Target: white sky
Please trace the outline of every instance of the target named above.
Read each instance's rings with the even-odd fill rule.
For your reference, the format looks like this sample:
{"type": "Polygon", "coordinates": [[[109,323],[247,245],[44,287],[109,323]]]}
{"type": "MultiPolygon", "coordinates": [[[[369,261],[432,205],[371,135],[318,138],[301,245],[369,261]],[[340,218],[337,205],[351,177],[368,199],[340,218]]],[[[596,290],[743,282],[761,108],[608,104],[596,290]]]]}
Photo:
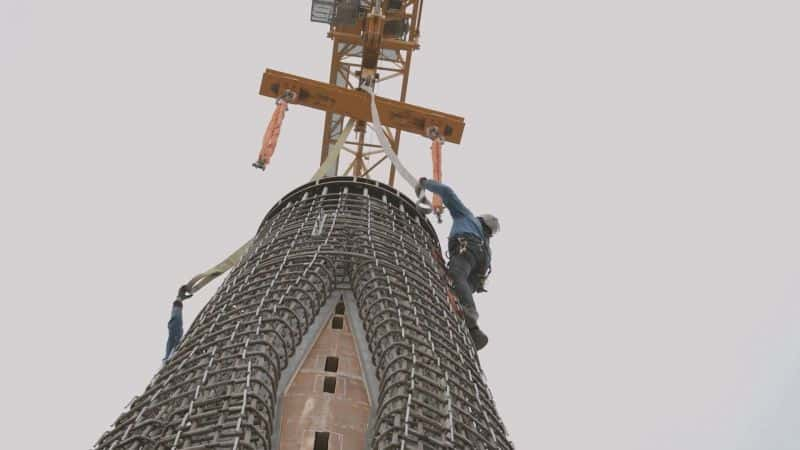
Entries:
{"type": "MultiPolygon", "coordinates": [[[[476,212],[493,211],[504,225],[494,244],[495,265],[489,293],[477,297],[483,325],[492,341],[481,357],[500,412],[519,450],[781,450],[800,449],[800,216],[799,205],[800,34],[796,1],[594,1],[484,2],[439,0],[425,2],[422,50],[415,55],[409,101],[465,116],[468,124],[462,145],[445,147],[445,177],[476,212]]],[[[326,81],[331,52],[325,26],[308,22],[310,1],[48,1],[0,0],[0,192],[3,208],[1,237],[4,311],[0,323],[3,364],[0,386],[5,448],[88,448],[150,379],[162,356],[170,302],[178,285],[220,259],[252,235],[264,214],[282,195],[310,178],[318,161],[323,113],[295,107],[288,113],[276,156],[266,174],[251,168],[273,101],[257,96],[261,72],[268,67],[326,81]]],[[[405,135],[401,155],[416,174],[429,172],[428,142],[405,135]]],[[[186,304],[192,319],[213,288],[186,304]]]]}

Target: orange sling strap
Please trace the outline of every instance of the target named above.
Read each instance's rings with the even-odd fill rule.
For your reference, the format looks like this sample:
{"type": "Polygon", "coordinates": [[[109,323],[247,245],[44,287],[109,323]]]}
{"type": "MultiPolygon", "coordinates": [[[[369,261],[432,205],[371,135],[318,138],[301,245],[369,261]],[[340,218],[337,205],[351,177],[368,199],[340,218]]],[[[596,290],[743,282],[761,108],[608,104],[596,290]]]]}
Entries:
{"type": "MultiPolygon", "coordinates": [[[[438,182],[442,182],[442,148],[444,142],[435,126],[429,130],[429,136],[432,140],[431,148],[433,168],[433,179],[438,182]]],[[[439,223],[442,222],[441,216],[444,209],[441,197],[438,195],[434,194],[432,200],[432,209],[436,216],[439,223]]]]}
{"type": "Polygon", "coordinates": [[[293,100],[295,96],[294,92],[287,91],[284,95],[276,100],[276,107],[266,129],[262,142],[262,146],[257,161],[251,165],[259,169],[264,170],[269,163],[275,151],[285,113],[288,109],[289,102],[293,100]]]}

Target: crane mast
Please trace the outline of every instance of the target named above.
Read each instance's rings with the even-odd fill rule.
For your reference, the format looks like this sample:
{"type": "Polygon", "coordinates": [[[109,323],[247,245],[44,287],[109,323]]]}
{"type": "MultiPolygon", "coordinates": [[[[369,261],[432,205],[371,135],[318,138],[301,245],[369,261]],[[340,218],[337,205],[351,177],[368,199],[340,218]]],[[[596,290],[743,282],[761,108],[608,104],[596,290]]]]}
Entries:
{"type": "MultiPolygon", "coordinates": [[[[384,0],[380,2],[341,1],[333,2],[335,7],[329,18],[330,30],[328,36],[333,40],[329,82],[342,88],[356,89],[367,79],[374,77],[381,83],[381,93],[388,91],[387,82],[392,81],[395,95],[400,102],[405,102],[407,93],[413,52],[419,48],[420,25],[423,0],[384,0]],[[379,9],[383,14],[376,13],[379,9]]],[[[345,142],[345,153],[350,155],[350,162],[345,165],[341,174],[368,177],[387,159],[381,156],[380,145],[365,143],[366,123],[359,120],[345,142]],[[378,159],[371,163],[371,157],[378,159]]],[[[344,130],[344,115],[327,112],[323,132],[321,160],[325,160],[329,149],[344,130]]],[[[387,131],[394,151],[399,152],[401,129],[389,127],[387,131]]],[[[388,184],[394,185],[395,167],[389,167],[388,184]]],[[[315,2],[312,6],[312,20],[316,20],[313,13],[323,2],[315,2]]]]}

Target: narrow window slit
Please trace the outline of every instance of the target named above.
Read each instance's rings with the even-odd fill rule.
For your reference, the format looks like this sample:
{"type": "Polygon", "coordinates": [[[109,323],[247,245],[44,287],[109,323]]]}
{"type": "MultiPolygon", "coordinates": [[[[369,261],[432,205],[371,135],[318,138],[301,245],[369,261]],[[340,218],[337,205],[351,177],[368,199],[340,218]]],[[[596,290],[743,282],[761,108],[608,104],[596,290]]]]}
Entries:
{"type": "Polygon", "coordinates": [[[325,371],[328,372],[338,372],[339,362],[339,358],[337,357],[327,357],[325,363],[325,371]]]}
{"type": "Polygon", "coordinates": [[[314,446],[312,450],[329,450],[329,442],[330,432],[315,432],[314,446]]]}
{"type": "Polygon", "coordinates": [[[336,377],[325,377],[323,385],[323,391],[327,393],[335,393],[336,389],[336,384],[337,380],[336,377]]]}

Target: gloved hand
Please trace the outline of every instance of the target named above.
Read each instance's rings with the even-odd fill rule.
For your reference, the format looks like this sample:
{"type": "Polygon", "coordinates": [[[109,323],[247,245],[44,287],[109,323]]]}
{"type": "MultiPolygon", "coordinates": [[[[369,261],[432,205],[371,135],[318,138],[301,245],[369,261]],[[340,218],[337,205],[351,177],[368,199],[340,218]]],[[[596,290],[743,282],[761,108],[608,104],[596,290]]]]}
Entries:
{"type": "Polygon", "coordinates": [[[423,186],[426,179],[425,177],[421,177],[415,187],[415,193],[418,198],[421,197],[422,191],[424,190],[424,186],[423,186]]]}
{"type": "Polygon", "coordinates": [[[192,293],[187,285],[182,285],[179,289],[176,300],[181,301],[192,297],[194,293],[192,293]]]}

